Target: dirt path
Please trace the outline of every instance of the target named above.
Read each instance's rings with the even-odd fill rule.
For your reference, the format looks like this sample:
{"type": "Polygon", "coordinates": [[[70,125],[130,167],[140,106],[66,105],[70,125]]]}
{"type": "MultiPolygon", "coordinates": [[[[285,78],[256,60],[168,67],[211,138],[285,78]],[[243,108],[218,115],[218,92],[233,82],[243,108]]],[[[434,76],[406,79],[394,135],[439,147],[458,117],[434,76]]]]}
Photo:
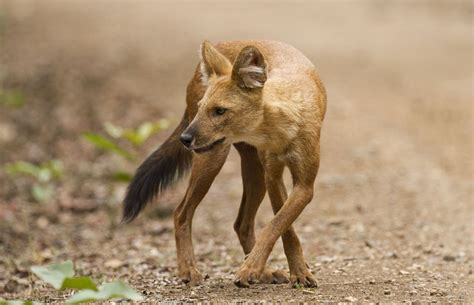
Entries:
{"type": "MultiPolygon", "coordinates": [[[[66,176],[55,199],[45,204],[30,203],[25,192],[28,181],[13,181],[0,171],[0,298],[30,298],[46,302],[61,301],[71,292],[57,293],[26,272],[31,265],[72,259],[80,273],[99,280],[122,279],[145,295],[148,301],[212,301],[235,302],[248,301],[391,302],[414,301],[439,302],[473,302],[473,210],[472,5],[468,2],[420,4],[328,2],[308,4],[277,4],[270,11],[267,4],[244,5],[235,3],[206,5],[206,10],[194,15],[202,4],[93,4],[48,4],[31,8],[9,2],[4,3],[8,18],[3,32],[4,46],[0,47],[0,67],[5,67],[4,86],[22,89],[29,98],[28,107],[0,112],[0,162],[60,158],[65,163],[66,176]],[[114,191],[100,173],[116,166],[121,161],[98,153],[80,139],[80,132],[99,129],[106,120],[128,127],[163,116],[179,118],[183,109],[185,84],[196,62],[196,49],[203,38],[213,41],[232,38],[263,38],[287,41],[302,50],[317,66],[328,89],[328,112],[323,130],[322,161],[314,199],[294,225],[319,284],[318,289],[290,289],[283,285],[257,285],[241,290],[232,285],[233,273],[244,258],[232,226],[240,202],[241,186],[238,157],[234,151],[198,210],[193,224],[195,248],[201,270],[210,276],[203,286],[191,288],[177,282],[173,229],[170,212],[184,193],[185,183],[172,190],[137,221],[128,226],[116,226],[122,186],[115,185],[114,191]]],[[[286,262],[280,242],[269,259],[272,266],[287,269],[286,262]]],[[[269,221],[272,214],[267,197],[258,213],[257,229],[269,221]]],[[[142,157],[167,135],[163,132],[141,150],[142,157]]],[[[137,164],[122,164],[129,169],[137,164]]]]}

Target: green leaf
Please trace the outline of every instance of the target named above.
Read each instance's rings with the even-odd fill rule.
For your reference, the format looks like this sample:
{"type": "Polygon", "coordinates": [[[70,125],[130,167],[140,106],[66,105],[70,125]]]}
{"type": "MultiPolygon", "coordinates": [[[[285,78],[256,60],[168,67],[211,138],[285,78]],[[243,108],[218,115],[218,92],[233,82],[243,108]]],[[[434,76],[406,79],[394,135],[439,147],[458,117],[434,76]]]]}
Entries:
{"type": "Polygon", "coordinates": [[[114,143],[100,135],[92,133],[88,132],[90,133],[84,133],[83,135],[84,139],[85,139],[96,146],[96,147],[104,150],[113,152],[127,159],[132,159],[132,157],[128,152],[124,150],[114,143]]]}
{"type": "Polygon", "coordinates": [[[161,119],[161,120],[155,123],[150,122],[146,122],[142,124],[135,130],[129,129],[125,129],[121,127],[108,122],[104,124],[104,129],[111,137],[116,138],[123,138],[127,140],[136,146],[140,146],[152,135],[163,129],[167,129],[170,125],[169,121],[165,119],[161,119]]]}
{"type": "Polygon", "coordinates": [[[46,201],[51,197],[53,193],[53,189],[52,186],[42,186],[38,184],[35,184],[31,189],[31,194],[33,198],[36,201],[41,203],[46,201]]]}
{"type": "Polygon", "coordinates": [[[165,130],[169,128],[171,124],[169,120],[167,119],[160,119],[155,125],[157,126],[158,130],[165,130]]]}
{"type": "Polygon", "coordinates": [[[0,299],[0,305],[43,305],[43,303],[31,301],[29,300],[25,301],[21,300],[4,300],[0,299]]]}
{"type": "Polygon", "coordinates": [[[119,126],[117,126],[109,122],[105,122],[107,123],[104,123],[104,128],[105,130],[110,136],[114,138],[121,138],[124,132],[123,128],[119,126]]]}
{"type": "Polygon", "coordinates": [[[35,266],[31,267],[31,271],[42,280],[52,285],[56,289],[61,289],[63,283],[66,278],[74,276],[74,271],[73,264],[71,261],[67,261],[59,264],[54,264],[43,266],[35,266]]]}
{"type": "Polygon", "coordinates": [[[21,174],[29,175],[37,179],[39,179],[40,173],[40,168],[37,166],[31,163],[23,161],[17,161],[19,162],[15,162],[6,164],[5,169],[6,173],[10,175],[14,175],[21,174]]]}
{"type": "Polygon", "coordinates": [[[37,179],[42,182],[47,182],[51,180],[52,176],[51,170],[47,168],[41,167],[40,167],[38,172],[38,176],[37,179]]]}
{"type": "Polygon", "coordinates": [[[154,125],[155,124],[153,124],[149,122],[145,122],[139,126],[136,132],[137,132],[142,143],[148,139],[153,133],[157,131],[154,125]]]}
{"type": "Polygon", "coordinates": [[[21,92],[13,90],[9,90],[7,91],[0,91],[0,105],[11,107],[19,107],[23,105],[25,101],[25,97],[24,96],[21,92]]]}
{"type": "Polygon", "coordinates": [[[68,277],[66,278],[65,278],[62,284],[61,289],[65,289],[69,288],[74,289],[84,290],[88,289],[97,291],[97,287],[96,284],[88,277],[68,277]]]}
{"type": "Polygon", "coordinates": [[[32,272],[36,275],[42,280],[52,285],[56,289],[66,289],[93,290],[97,290],[96,284],[88,277],[74,277],[74,270],[72,261],[68,261],[60,264],[55,264],[44,266],[34,266],[31,268],[32,272]]]}
{"type": "Polygon", "coordinates": [[[50,172],[51,177],[55,178],[56,179],[60,179],[63,175],[64,168],[62,162],[59,160],[52,160],[42,163],[41,167],[43,168],[47,168],[50,172]]]}
{"type": "Polygon", "coordinates": [[[133,144],[137,146],[139,146],[141,143],[142,145],[142,139],[141,139],[139,134],[135,132],[130,130],[126,130],[123,134],[123,138],[124,138],[133,144]]]}
{"type": "Polygon", "coordinates": [[[52,161],[47,161],[38,166],[29,162],[21,161],[6,164],[5,169],[8,175],[13,175],[22,174],[31,176],[41,182],[49,182],[53,178],[58,179],[62,176],[63,170],[61,161],[57,160],[50,160],[52,161]]]}
{"type": "Polygon", "coordinates": [[[127,130],[123,133],[123,137],[129,141],[136,146],[140,146],[154,134],[158,132],[163,129],[165,129],[169,126],[169,122],[163,119],[156,123],[146,122],[140,125],[135,131],[131,130],[127,130]]]}
{"type": "Polygon", "coordinates": [[[121,182],[130,182],[133,177],[133,175],[127,172],[122,171],[118,171],[114,173],[112,177],[114,181],[121,182]]]}
{"type": "Polygon", "coordinates": [[[98,291],[88,290],[83,290],[75,294],[66,301],[66,304],[75,304],[87,302],[108,300],[115,298],[122,298],[131,300],[136,301],[142,300],[144,298],[133,289],[127,285],[119,281],[115,281],[117,282],[107,283],[100,286],[98,291]]]}

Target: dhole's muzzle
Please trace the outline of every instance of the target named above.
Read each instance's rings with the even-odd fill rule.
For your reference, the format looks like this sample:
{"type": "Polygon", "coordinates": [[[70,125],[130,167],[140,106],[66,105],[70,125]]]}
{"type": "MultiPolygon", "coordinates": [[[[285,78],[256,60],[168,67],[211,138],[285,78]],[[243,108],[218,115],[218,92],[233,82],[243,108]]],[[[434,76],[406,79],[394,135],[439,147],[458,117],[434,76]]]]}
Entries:
{"type": "Polygon", "coordinates": [[[213,150],[217,146],[225,141],[225,137],[218,138],[217,140],[206,141],[207,144],[200,144],[198,140],[198,130],[191,124],[180,136],[180,140],[183,145],[190,150],[192,150],[198,153],[202,153],[213,150]]]}

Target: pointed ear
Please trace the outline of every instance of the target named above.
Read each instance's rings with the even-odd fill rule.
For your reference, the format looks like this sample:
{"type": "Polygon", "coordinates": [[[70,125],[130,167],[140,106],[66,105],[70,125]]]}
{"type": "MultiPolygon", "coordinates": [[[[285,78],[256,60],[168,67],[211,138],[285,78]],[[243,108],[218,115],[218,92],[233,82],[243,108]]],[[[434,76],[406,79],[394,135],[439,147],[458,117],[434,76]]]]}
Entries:
{"type": "Polygon", "coordinates": [[[229,60],[213,46],[208,41],[204,41],[201,45],[200,52],[201,61],[200,66],[203,82],[206,83],[208,82],[210,77],[214,75],[219,76],[231,73],[232,66],[229,60]]]}
{"type": "Polygon", "coordinates": [[[264,84],[267,79],[266,68],[266,64],[263,56],[257,48],[253,46],[248,46],[242,49],[234,63],[232,74],[232,79],[236,82],[239,87],[252,89],[255,88],[261,88],[264,84]]]}

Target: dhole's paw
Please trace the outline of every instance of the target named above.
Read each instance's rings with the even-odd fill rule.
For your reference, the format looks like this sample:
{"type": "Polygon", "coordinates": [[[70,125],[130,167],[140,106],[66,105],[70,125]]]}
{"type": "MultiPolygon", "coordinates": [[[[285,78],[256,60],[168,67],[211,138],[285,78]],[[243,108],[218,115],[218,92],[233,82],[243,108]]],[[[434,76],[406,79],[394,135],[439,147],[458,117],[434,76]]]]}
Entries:
{"type": "Polygon", "coordinates": [[[193,267],[189,267],[189,269],[181,272],[179,274],[179,278],[185,283],[191,286],[196,286],[202,284],[202,283],[204,279],[203,275],[195,268],[193,267]]]}
{"type": "Polygon", "coordinates": [[[248,288],[251,284],[256,283],[259,279],[262,272],[255,268],[249,267],[248,265],[247,267],[245,263],[244,264],[237,273],[236,276],[236,280],[235,278],[234,283],[237,287],[244,288],[248,288]]]}
{"type": "Polygon", "coordinates": [[[278,270],[270,268],[265,268],[262,274],[261,274],[259,282],[261,283],[270,284],[278,284],[287,283],[289,282],[289,278],[288,274],[284,271],[282,270],[278,270]]]}
{"type": "Polygon", "coordinates": [[[290,276],[290,286],[294,288],[303,287],[314,288],[318,286],[316,281],[311,273],[308,269],[304,270],[304,271],[296,273],[292,273],[290,276]]]}

